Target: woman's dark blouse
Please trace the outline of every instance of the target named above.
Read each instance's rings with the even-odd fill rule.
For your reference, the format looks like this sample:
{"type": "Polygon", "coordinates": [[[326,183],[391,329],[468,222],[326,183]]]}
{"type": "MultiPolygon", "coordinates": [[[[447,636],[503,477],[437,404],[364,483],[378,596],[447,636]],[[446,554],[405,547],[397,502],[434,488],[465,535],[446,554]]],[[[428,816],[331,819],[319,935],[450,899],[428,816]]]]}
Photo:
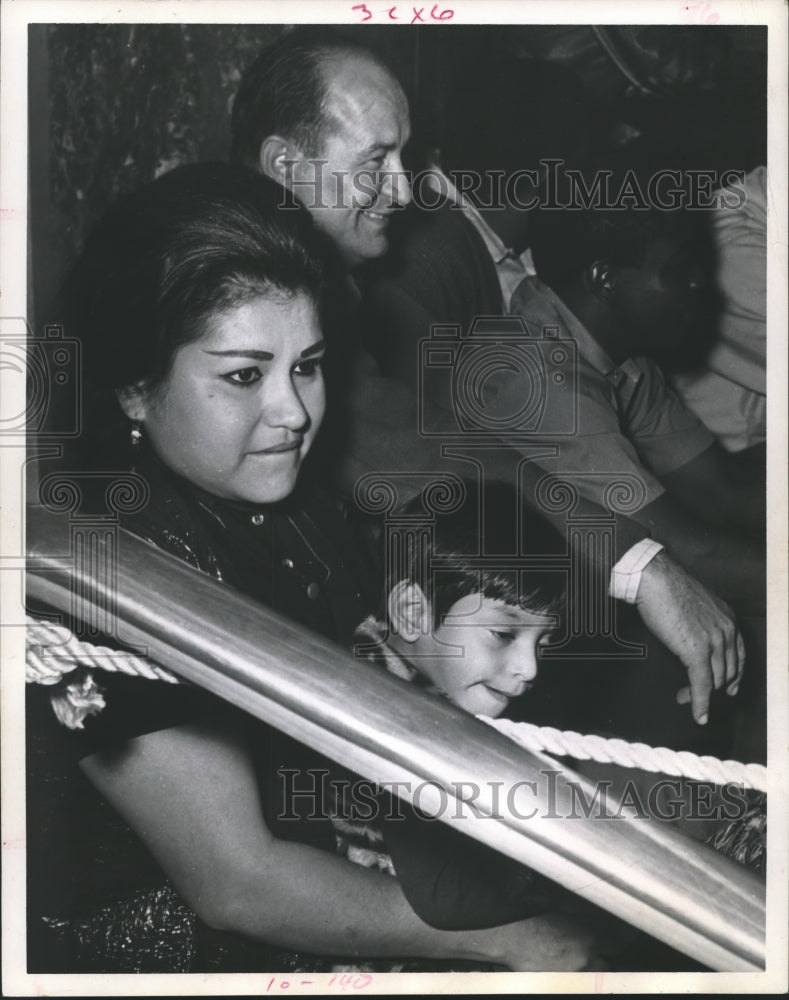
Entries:
{"type": "MultiPolygon", "coordinates": [[[[85,720],[84,730],[69,730],[57,723],[49,701],[51,689],[29,684],[27,715],[28,749],[28,910],[30,971],[181,971],[292,968],[295,957],[254,945],[238,948],[238,940],[198,927],[203,955],[195,954],[194,933],[188,946],[178,948],[178,934],[184,935],[183,914],[166,913],[170,944],[124,947],[124,939],[136,936],[155,910],[184,908],[165,883],[163,873],[142,844],[82,775],[76,762],[92,753],[118,750],[127,739],[182,724],[226,717],[245,741],[255,762],[264,813],[274,835],[333,850],[334,838],[329,821],[279,822],[279,767],[302,769],[324,764],[304,746],[197,687],[97,672],[107,708],[85,720]],[[120,938],[107,947],[99,939],[110,923],[121,924],[120,938]]],[[[347,645],[358,622],[372,609],[365,602],[374,592],[372,566],[365,546],[339,507],[315,485],[281,503],[263,508],[220,500],[195,488],[149,457],[136,468],[149,482],[152,497],[144,510],[122,522],[122,526],[216,578],[322,634],[347,645]]]]}

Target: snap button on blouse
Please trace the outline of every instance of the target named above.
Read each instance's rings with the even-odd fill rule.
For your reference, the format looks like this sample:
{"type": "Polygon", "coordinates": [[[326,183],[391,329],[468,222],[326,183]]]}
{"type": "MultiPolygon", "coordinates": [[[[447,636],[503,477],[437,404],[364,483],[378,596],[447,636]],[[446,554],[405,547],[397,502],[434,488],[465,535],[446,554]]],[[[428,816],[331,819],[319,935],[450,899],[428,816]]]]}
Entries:
{"type": "Polygon", "coordinates": [[[311,582],[307,588],[307,595],[311,600],[315,600],[318,598],[320,591],[319,585],[315,582],[311,582]]]}
{"type": "Polygon", "coordinates": [[[251,521],[254,526],[259,526],[263,524],[265,520],[265,515],[261,513],[258,513],[251,516],[251,521]]]}

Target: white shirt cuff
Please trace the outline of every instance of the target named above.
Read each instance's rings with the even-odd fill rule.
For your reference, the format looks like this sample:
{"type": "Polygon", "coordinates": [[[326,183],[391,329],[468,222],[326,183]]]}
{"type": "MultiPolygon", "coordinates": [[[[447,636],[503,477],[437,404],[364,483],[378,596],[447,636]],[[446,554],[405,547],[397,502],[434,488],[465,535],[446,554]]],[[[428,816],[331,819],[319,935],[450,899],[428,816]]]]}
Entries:
{"type": "Polygon", "coordinates": [[[630,604],[635,603],[641,579],[642,571],[649,563],[665,546],[651,538],[644,538],[629,549],[612,568],[609,587],[609,596],[615,599],[622,600],[630,604]]]}

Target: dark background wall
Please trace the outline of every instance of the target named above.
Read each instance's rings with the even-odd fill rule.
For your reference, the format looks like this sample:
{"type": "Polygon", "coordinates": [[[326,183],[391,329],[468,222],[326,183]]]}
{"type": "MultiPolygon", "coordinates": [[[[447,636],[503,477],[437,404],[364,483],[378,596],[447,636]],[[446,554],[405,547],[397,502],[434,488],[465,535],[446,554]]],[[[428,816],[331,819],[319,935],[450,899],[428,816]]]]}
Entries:
{"type": "MultiPolygon", "coordinates": [[[[63,25],[31,25],[29,38],[31,246],[31,318],[40,317],[89,228],[114,198],[182,162],[226,158],[229,141],[229,109],[242,72],[263,46],[277,39],[285,25],[63,25]]],[[[370,25],[327,30],[352,34],[379,48],[399,75],[410,96],[415,128],[427,145],[451,76],[486,50],[525,57],[542,56],[566,63],[579,73],[614,143],[642,133],[666,138],[666,148],[706,158],[704,166],[747,169],[765,159],[766,29],[758,27],[632,27],[597,29],[590,26],[473,26],[417,27],[370,25]]],[[[513,128],[517,127],[518,108],[512,108],[513,128]]]]}

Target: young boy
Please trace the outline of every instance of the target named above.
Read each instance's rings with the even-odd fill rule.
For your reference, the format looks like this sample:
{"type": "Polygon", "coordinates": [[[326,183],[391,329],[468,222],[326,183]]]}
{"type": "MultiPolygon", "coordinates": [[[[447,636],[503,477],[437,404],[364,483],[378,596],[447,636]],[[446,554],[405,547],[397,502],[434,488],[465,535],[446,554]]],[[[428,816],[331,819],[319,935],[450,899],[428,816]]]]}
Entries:
{"type": "MultiPolygon", "coordinates": [[[[357,631],[357,653],[473,714],[498,717],[513,700],[527,695],[537,679],[542,648],[564,635],[568,570],[566,541],[540,513],[519,502],[513,488],[491,483],[478,497],[473,486],[467,486],[465,501],[453,511],[424,520],[420,497],[410,502],[402,511],[403,545],[390,544],[384,598],[379,619],[367,619],[357,631]]],[[[427,924],[447,931],[491,927],[533,917],[541,927],[553,928],[558,939],[586,941],[592,968],[614,968],[623,971],[702,971],[702,967],[526,867],[405,803],[382,793],[375,825],[337,824],[340,834],[366,837],[366,847],[350,844],[349,858],[380,866],[395,874],[411,907],[427,924]]]]}
{"type": "MultiPolygon", "coordinates": [[[[566,544],[550,523],[535,510],[518,506],[514,490],[497,483],[485,488],[480,501],[469,494],[457,510],[436,516],[429,532],[407,532],[399,557],[391,558],[386,570],[384,621],[366,620],[359,629],[360,635],[372,638],[379,648],[369,651],[396,675],[423,683],[473,715],[499,716],[513,699],[525,694],[536,680],[540,650],[556,636],[566,609],[566,544]]],[[[415,498],[402,510],[403,520],[420,517],[421,499],[415,498]]]]}
{"type": "MultiPolygon", "coordinates": [[[[437,515],[429,531],[406,532],[404,550],[387,568],[385,611],[380,620],[367,619],[359,629],[357,651],[404,679],[420,684],[474,715],[499,716],[513,699],[525,695],[536,680],[541,649],[559,632],[566,601],[566,564],[556,563],[566,552],[564,541],[542,515],[519,505],[514,491],[498,484],[487,488],[478,502],[470,486],[464,503],[454,512],[437,515]],[[540,566],[531,566],[521,553],[540,558],[540,566]]],[[[495,926],[552,910],[561,891],[549,880],[439,821],[429,820],[403,802],[381,798],[376,833],[367,828],[368,842],[384,849],[414,911],[429,924],[446,930],[495,926]]],[[[402,511],[404,518],[419,518],[421,501],[418,497],[402,511]]]]}

